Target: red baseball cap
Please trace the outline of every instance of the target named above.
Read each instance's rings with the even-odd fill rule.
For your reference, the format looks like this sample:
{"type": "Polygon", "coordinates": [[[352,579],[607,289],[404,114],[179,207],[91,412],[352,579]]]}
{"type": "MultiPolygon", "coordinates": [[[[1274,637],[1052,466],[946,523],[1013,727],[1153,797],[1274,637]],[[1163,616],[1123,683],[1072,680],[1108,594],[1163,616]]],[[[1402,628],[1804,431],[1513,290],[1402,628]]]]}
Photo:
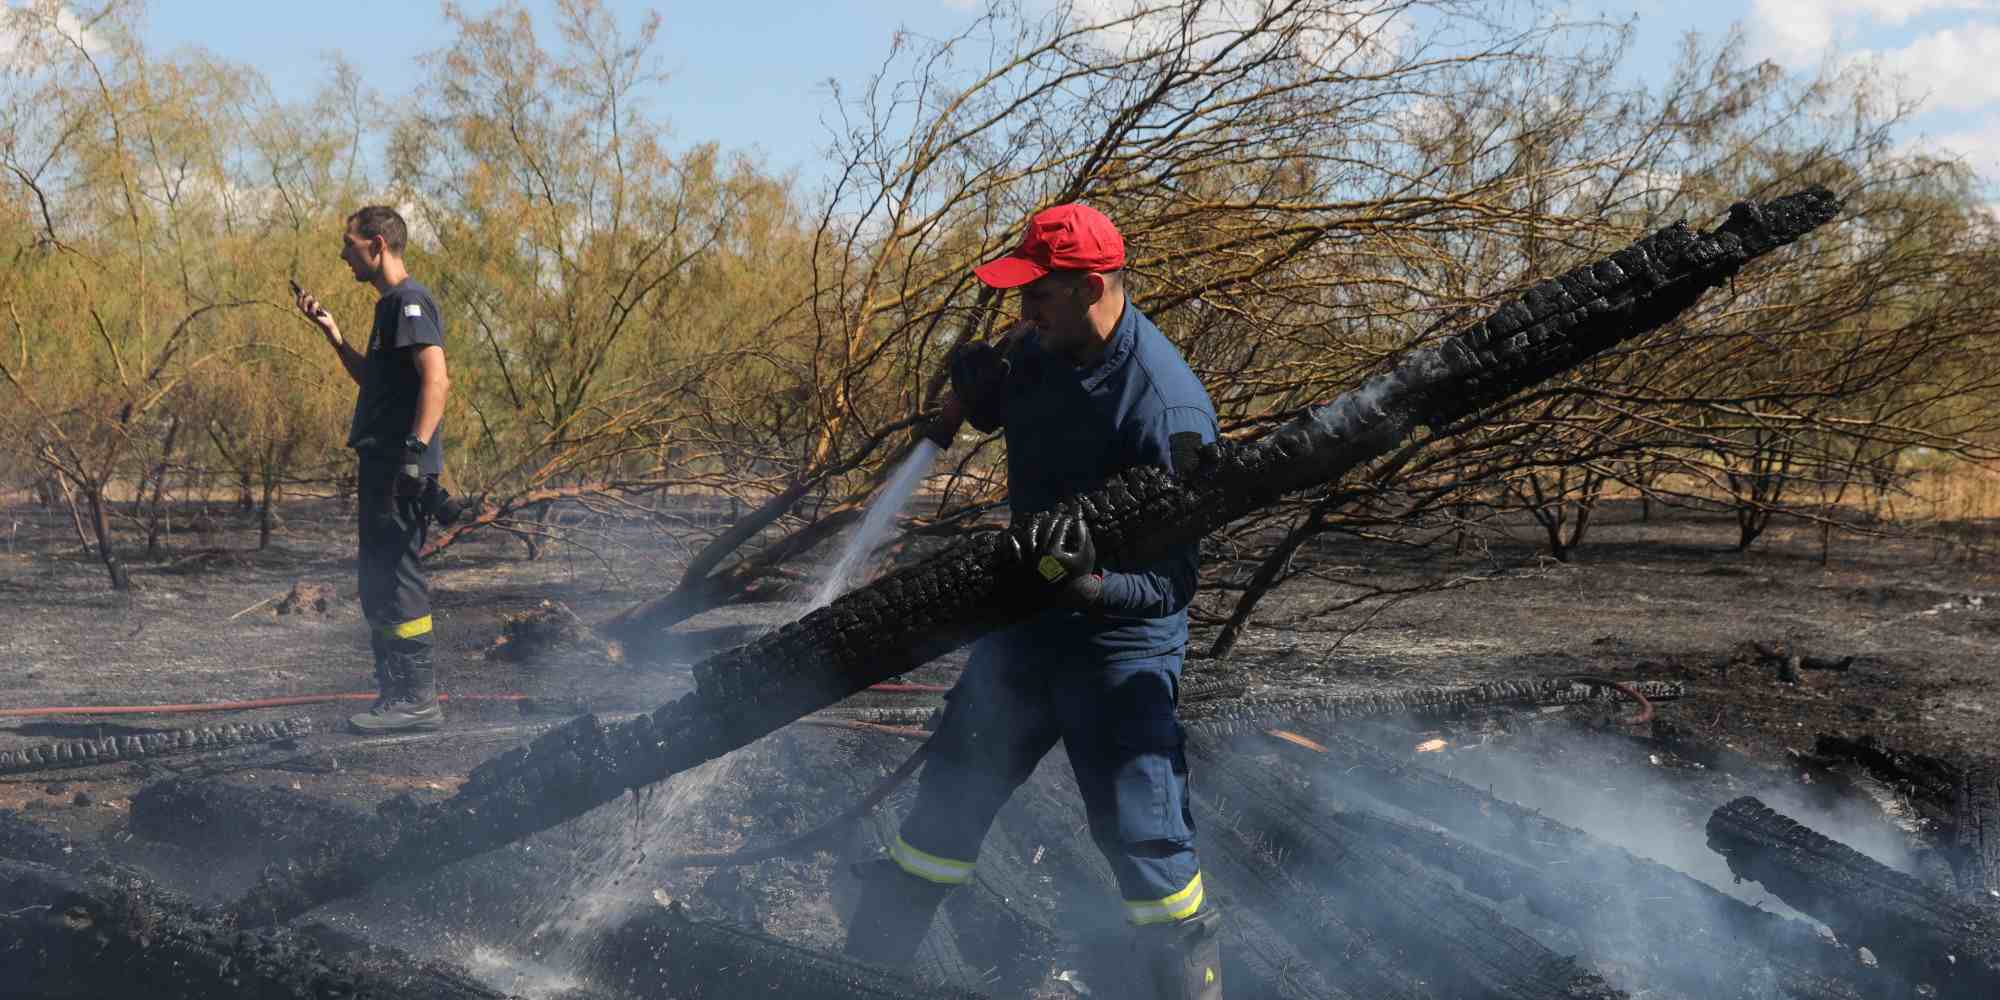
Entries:
{"type": "Polygon", "coordinates": [[[997,289],[1008,289],[1028,284],[1054,271],[1100,272],[1121,269],[1125,263],[1123,238],[1111,221],[1100,212],[1083,204],[1071,203],[1047,208],[1030,218],[1022,243],[1013,252],[974,268],[974,273],[984,284],[997,289]]]}

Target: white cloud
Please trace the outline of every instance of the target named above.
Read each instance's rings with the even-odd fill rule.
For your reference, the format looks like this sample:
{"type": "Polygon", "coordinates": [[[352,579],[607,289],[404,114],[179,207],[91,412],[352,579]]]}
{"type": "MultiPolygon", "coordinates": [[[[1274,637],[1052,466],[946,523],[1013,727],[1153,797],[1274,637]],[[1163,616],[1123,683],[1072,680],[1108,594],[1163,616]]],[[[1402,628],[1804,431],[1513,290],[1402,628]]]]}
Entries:
{"type": "Polygon", "coordinates": [[[30,2],[10,2],[0,8],[0,68],[35,68],[31,66],[18,66],[18,61],[36,56],[34,45],[23,51],[22,41],[39,36],[44,44],[63,45],[62,37],[78,41],[86,51],[96,53],[104,50],[105,44],[102,38],[87,29],[69,6],[54,0],[30,0],[30,2]],[[53,34],[47,32],[52,22],[55,30],[53,34]]]}
{"type": "Polygon", "coordinates": [[[1986,178],[2000,178],[2000,114],[1960,129],[1930,137],[1918,144],[1918,148],[1942,152],[1962,158],[1971,169],[1986,178]]]}
{"type": "Polygon", "coordinates": [[[1930,110],[1962,110],[1981,106],[2000,98],[2000,27],[2000,22],[1978,22],[1928,34],[1907,46],[1887,51],[1864,50],[1853,57],[1854,62],[1871,67],[1913,89],[1911,96],[1924,97],[1930,110]]]}
{"type": "Polygon", "coordinates": [[[2000,12],[2000,0],[1752,0],[1751,37],[1761,54],[1793,68],[1816,62],[1832,48],[1864,40],[1868,29],[1897,28],[1918,18],[1936,14],[2000,12]]]}

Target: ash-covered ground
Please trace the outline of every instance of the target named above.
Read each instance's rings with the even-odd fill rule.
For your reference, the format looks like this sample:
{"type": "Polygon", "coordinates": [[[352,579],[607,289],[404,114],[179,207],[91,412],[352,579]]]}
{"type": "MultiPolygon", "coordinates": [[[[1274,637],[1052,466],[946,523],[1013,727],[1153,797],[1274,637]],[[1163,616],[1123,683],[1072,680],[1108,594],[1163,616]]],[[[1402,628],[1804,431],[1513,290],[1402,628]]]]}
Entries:
{"type": "MultiPolygon", "coordinates": [[[[1193,765],[1206,883],[1225,911],[1229,996],[1878,996],[1940,985],[1788,906],[1756,882],[1738,883],[1703,833],[1714,809],[1747,794],[1895,870],[1936,881],[1938,833],[1906,790],[1812,758],[1818,735],[1871,736],[1902,751],[1984,755],[2000,708],[2000,563],[1925,541],[1841,537],[1822,567],[1817,531],[1775,529],[1749,553],[1734,553],[1731,517],[1613,505],[1597,513],[1592,538],[1567,565],[1539,557],[1527,523],[1455,553],[1331,539],[1301,555],[1315,570],[1264,601],[1255,626],[1226,661],[1199,659],[1213,632],[1197,626],[1188,689],[1210,698],[1255,698],[1283,692],[1368,692],[1574,675],[1686,685],[1647,725],[1621,726],[1630,704],[1281,726],[1330,744],[1321,755],[1244,726],[1195,734],[1193,765]],[[1359,612],[1311,618],[1358,582],[1389,586],[1476,575],[1482,582],[1359,612]],[[1397,787],[1387,763],[1463,781],[1442,791],[1397,787]],[[1507,818],[1509,802],[1557,822],[1553,834],[1507,818]],[[1788,668],[1783,651],[1822,661],[1843,669],[1788,668]]],[[[592,622],[668,586],[685,552],[660,535],[598,525],[530,563],[517,542],[495,533],[452,548],[432,564],[444,688],[455,695],[529,694],[531,702],[457,700],[443,733],[370,740],[339,732],[350,703],[197,714],[0,718],[0,751],[186,728],[310,718],[311,736],[0,774],[0,808],[205,905],[222,905],[340,821],[397,796],[444,798],[475,765],[585,708],[608,717],[651,709],[688,690],[690,663],[797,615],[799,606],[773,603],[720,608],[678,626],[664,647],[609,656],[596,646],[519,662],[485,656],[508,617],[552,600],[592,622]],[[147,809],[142,790],[172,780],[268,791],[257,817],[147,809]]],[[[819,827],[853,803],[915,749],[911,738],[869,730],[798,726],[501,851],[323,906],[294,923],[448,963],[498,994],[722,997],[741,993],[634,951],[632,927],[668,912],[823,952],[839,950],[848,862],[873,855],[904,809],[908,788],[805,852],[735,868],[677,867],[674,855],[762,847],[819,827]]],[[[114,595],[59,513],[17,506],[0,568],[0,708],[202,702],[368,689],[368,650],[353,597],[350,519],[333,504],[295,506],[272,549],[257,553],[250,520],[172,537],[165,559],[133,565],[137,593],[114,595]],[[299,582],[331,584],[339,598],[325,610],[278,615],[274,599],[299,582]]],[[[932,985],[1001,996],[1110,996],[1124,974],[1115,891],[1088,838],[1062,754],[1054,754],[996,824],[975,885],[955,895],[926,945],[918,975],[932,985]]],[[[937,696],[869,693],[851,706],[922,709],[937,696]]],[[[904,678],[948,685],[962,653],[904,678]]],[[[16,948],[0,966],[0,987],[29,960],[16,948]]]]}

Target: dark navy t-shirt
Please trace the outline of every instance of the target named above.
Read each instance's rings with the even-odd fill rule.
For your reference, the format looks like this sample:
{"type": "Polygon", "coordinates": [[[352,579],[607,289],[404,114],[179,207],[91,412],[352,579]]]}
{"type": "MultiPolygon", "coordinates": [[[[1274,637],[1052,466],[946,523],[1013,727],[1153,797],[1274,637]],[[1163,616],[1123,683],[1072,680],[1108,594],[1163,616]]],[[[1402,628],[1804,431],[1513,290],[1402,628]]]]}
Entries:
{"type": "MultiPolygon", "coordinates": [[[[1217,438],[1217,419],[1206,391],[1173,344],[1138,310],[1128,303],[1100,362],[1088,371],[1040,348],[1031,337],[1016,350],[1016,377],[1009,380],[1005,411],[1010,505],[1015,519],[1053,507],[1068,496],[1095,489],[1123,469],[1143,465],[1172,468],[1170,440],[1174,434],[1193,432],[1205,443],[1217,438]]],[[[1013,646],[1017,654],[1083,665],[1152,656],[1181,649],[1187,641],[1187,607],[1194,593],[1199,569],[1198,543],[1188,543],[1144,564],[1104,563],[1103,609],[1087,613],[1052,609],[994,636],[991,641],[1013,646]]]]}
{"type": "MultiPolygon", "coordinates": [[[[376,305],[348,440],[350,448],[364,438],[373,437],[384,448],[395,449],[414,428],[421,378],[414,359],[418,349],[429,344],[443,348],[442,321],[435,302],[427,289],[414,279],[407,279],[381,296],[376,305]]],[[[444,456],[442,422],[421,457],[421,471],[433,475],[442,473],[444,456]]]]}

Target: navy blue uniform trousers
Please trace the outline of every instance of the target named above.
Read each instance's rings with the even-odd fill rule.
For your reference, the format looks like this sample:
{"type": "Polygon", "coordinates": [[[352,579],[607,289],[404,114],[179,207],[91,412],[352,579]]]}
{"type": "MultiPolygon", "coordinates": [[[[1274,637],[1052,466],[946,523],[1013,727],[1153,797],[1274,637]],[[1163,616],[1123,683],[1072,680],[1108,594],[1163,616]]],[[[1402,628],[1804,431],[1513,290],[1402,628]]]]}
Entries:
{"type": "Polygon", "coordinates": [[[941,884],[969,881],[981,842],[1001,807],[1059,740],[1064,744],[1084,801],[1093,838],[1115,872],[1131,924],[1152,924],[1187,918],[1201,909],[1203,894],[1193,837],[1183,733],[1175,717],[1181,674],[1182,652],[1123,660],[1029,656],[1015,643],[987,642],[976,645],[970,662],[948,699],[920,784],[916,802],[889,854],[906,872],[941,884]]]}
{"type": "Polygon", "coordinates": [[[358,581],[361,610],[370,627],[371,645],[379,665],[391,653],[411,654],[428,652],[432,643],[432,608],[420,555],[427,538],[427,523],[417,499],[398,490],[396,460],[378,456],[365,456],[360,460],[359,483],[358,581]]]}

